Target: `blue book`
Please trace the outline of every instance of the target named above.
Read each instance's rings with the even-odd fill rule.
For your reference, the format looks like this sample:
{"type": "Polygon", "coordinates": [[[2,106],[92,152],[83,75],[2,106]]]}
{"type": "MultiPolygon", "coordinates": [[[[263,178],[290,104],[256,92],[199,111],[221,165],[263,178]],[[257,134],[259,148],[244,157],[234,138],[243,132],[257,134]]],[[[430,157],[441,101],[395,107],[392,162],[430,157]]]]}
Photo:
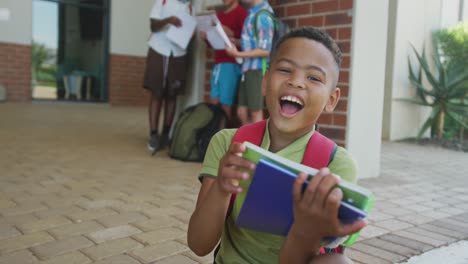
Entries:
{"type": "MultiPolygon", "coordinates": [[[[293,222],[293,196],[292,191],[294,182],[297,176],[297,174],[289,170],[266,159],[261,158],[258,163],[238,217],[236,223],[239,227],[248,228],[257,231],[286,236],[293,222]]],[[[364,219],[368,213],[343,201],[341,203],[338,214],[338,218],[345,223],[350,223],[359,219],[364,219]]],[[[334,238],[326,238],[329,243],[334,238]]],[[[309,181],[304,184],[305,188],[309,181]]]]}

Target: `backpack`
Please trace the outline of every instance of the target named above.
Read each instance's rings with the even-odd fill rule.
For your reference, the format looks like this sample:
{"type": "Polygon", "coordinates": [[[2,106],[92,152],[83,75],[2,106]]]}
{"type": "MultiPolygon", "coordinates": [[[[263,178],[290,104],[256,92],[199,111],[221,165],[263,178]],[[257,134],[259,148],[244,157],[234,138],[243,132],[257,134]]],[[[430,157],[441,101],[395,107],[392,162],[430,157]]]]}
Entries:
{"type": "Polygon", "coordinates": [[[169,156],[172,158],[184,161],[194,161],[199,162],[203,161],[209,143],[214,134],[226,126],[227,117],[224,111],[220,106],[208,103],[199,103],[185,109],[180,115],[175,125],[171,144],[169,150],[169,156]]]}
{"type": "MultiPolygon", "coordinates": [[[[272,43],[272,49],[276,44],[281,37],[290,31],[290,29],[288,25],[283,22],[270,11],[266,9],[261,9],[261,10],[257,12],[254,16],[253,21],[253,33],[256,38],[256,39],[258,43],[258,35],[257,24],[259,15],[263,13],[269,16],[272,20],[274,25],[274,29],[272,43]]],[[[264,74],[268,68],[268,64],[267,59],[268,58],[264,57],[262,59],[262,74],[264,74]]]]}
{"type": "MultiPolygon", "coordinates": [[[[315,131],[307,144],[301,164],[318,169],[328,166],[332,161],[337,150],[337,144],[321,134],[317,131],[315,131]],[[315,151],[319,149],[321,151],[315,151]]],[[[264,120],[259,122],[243,126],[237,130],[233,138],[232,142],[242,143],[247,141],[260,147],[266,127],[267,122],[264,120]]],[[[343,253],[345,248],[341,245],[335,248],[330,248],[320,247],[320,254],[335,253],[343,253]]],[[[236,196],[235,192],[231,196],[229,207],[227,212],[226,219],[229,217],[232,212],[236,196]]],[[[214,253],[215,259],[220,248],[219,244],[214,253]]]]}

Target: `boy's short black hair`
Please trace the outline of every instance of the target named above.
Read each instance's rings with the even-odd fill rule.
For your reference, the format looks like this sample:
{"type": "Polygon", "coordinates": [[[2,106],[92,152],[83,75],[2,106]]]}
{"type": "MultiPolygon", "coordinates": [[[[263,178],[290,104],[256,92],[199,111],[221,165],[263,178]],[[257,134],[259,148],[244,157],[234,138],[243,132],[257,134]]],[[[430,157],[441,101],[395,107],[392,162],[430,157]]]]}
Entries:
{"type": "Polygon", "coordinates": [[[287,40],[291,38],[305,38],[313,40],[318,42],[322,44],[330,51],[333,56],[339,71],[341,65],[342,55],[341,51],[339,47],[335,41],[329,34],[324,31],[317,28],[311,27],[303,27],[301,28],[295,29],[282,36],[275,44],[270,54],[270,62],[271,62],[280,46],[287,40]]]}

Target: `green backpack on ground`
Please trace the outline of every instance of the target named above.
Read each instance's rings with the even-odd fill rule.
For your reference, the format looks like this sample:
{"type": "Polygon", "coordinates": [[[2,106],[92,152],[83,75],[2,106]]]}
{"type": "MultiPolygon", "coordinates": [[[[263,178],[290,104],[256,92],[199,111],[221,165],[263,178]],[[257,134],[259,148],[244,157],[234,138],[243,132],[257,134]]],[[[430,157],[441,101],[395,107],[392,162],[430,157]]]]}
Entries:
{"type": "Polygon", "coordinates": [[[170,147],[169,150],[169,156],[172,158],[184,161],[195,161],[199,162],[203,161],[209,143],[214,134],[225,127],[227,122],[227,118],[223,109],[217,105],[206,103],[199,103],[199,104],[188,107],[181,113],[175,125],[170,147]]]}

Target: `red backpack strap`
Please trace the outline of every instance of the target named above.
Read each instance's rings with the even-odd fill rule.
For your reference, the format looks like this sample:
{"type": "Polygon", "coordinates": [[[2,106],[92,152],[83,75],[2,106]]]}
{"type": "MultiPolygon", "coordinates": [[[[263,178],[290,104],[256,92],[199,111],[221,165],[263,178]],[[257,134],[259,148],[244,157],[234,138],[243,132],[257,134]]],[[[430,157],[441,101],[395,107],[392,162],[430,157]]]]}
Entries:
{"type": "MultiPolygon", "coordinates": [[[[257,122],[247,125],[241,127],[236,131],[232,141],[233,142],[243,143],[243,142],[247,141],[260,147],[266,127],[266,120],[257,122]]],[[[227,218],[231,214],[236,196],[235,192],[231,196],[229,207],[227,213],[227,218]]]]}
{"type": "Polygon", "coordinates": [[[308,143],[301,163],[305,165],[316,169],[320,169],[328,166],[332,160],[337,148],[336,143],[321,134],[317,131],[314,132],[308,143]]]}
{"type": "Polygon", "coordinates": [[[232,141],[235,142],[242,143],[246,141],[247,141],[260,147],[266,127],[266,120],[262,121],[243,126],[238,129],[235,134],[232,141]]]}

